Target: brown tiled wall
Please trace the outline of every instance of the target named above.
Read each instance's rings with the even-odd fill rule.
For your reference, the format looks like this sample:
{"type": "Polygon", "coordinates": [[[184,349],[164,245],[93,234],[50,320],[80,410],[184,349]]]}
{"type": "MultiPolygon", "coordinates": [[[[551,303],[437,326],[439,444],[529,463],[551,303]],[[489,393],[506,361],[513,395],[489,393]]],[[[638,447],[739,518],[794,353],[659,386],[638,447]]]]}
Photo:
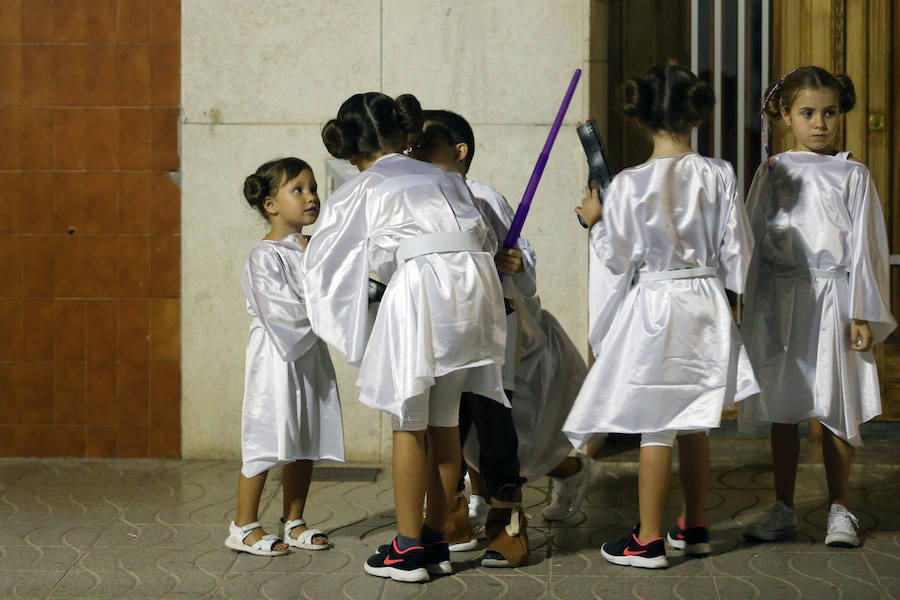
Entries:
{"type": "Polygon", "coordinates": [[[0,323],[0,456],[179,457],[180,449],[180,192],[169,173],[180,170],[177,139],[180,96],[180,0],[0,0],[0,323]]]}

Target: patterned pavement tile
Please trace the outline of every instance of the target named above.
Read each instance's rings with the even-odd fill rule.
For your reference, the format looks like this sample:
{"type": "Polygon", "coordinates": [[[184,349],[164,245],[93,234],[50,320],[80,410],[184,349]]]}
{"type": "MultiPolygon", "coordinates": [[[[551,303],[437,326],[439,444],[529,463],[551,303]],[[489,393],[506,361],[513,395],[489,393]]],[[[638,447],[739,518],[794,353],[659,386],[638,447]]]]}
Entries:
{"type": "MultiPolygon", "coordinates": [[[[581,509],[562,522],[546,522],[539,513],[549,500],[549,482],[545,477],[525,485],[523,503],[529,516],[530,556],[527,564],[517,569],[486,569],[477,563],[485,548],[451,555],[455,573],[417,586],[366,576],[361,566],[379,544],[388,542],[396,531],[390,468],[385,466],[374,482],[347,481],[330,477],[313,481],[305,513],[308,523],[329,533],[334,547],[318,552],[295,550],[285,557],[265,558],[231,551],[222,545],[235,510],[238,461],[80,460],[0,460],[0,598],[121,598],[154,600],[164,598],[467,598],[555,599],[608,598],[853,598],[900,598],[900,467],[895,463],[881,464],[874,455],[886,448],[865,448],[851,481],[850,502],[863,530],[863,547],[857,550],[833,549],[823,544],[827,496],[821,459],[813,449],[804,448],[805,459],[817,461],[800,467],[797,500],[800,531],[795,538],[777,543],[756,543],[742,539],[743,528],[773,502],[766,443],[742,441],[740,448],[716,453],[707,513],[714,553],[707,559],[688,559],[669,548],[670,568],[653,572],[608,564],[600,554],[600,544],[627,534],[637,517],[636,450],[608,458],[606,476],[581,509]]],[[[270,532],[280,534],[281,498],[280,471],[269,476],[260,505],[260,519],[270,532]]],[[[665,522],[675,521],[682,501],[676,469],[666,507],[665,522]]],[[[900,456],[900,443],[894,442],[886,456],[900,456]]]]}
{"type": "Polygon", "coordinates": [[[0,598],[23,599],[46,598],[52,590],[66,574],[67,570],[20,570],[12,572],[0,572],[0,598]]]}
{"type": "Polygon", "coordinates": [[[89,598],[93,599],[114,598],[199,598],[207,596],[215,592],[220,582],[220,578],[196,569],[181,572],[153,573],[120,569],[109,571],[78,568],[69,572],[56,587],[49,597],[54,599],[61,598],[89,598]]]}
{"type": "Polygon", "coordinates": [[[82,524],[78,521],[66,521],[46,520],[36,521],[10,519],[4,521],[0,531],[0,547],[29,545],[34,546],[58,546],[85,549],[91,547],[106,530],[108,526],[104,524],[82,524]]]}
{"type": "Polygon", "coordinates": [[[9,545],[0,547],[0,575],[9,572],[46,570],[50,571],[67,570],[73,567],[83,555],[83,552],[73,547],[51,546],[36,546],[32,545],[22,546],[9,545]]]}
{"type": "Polygon", "coordinates": [[[882,588],[888,596],[893,599],[900,599],[900,577],[893,578],[885,578],[878,580],[882,588]]]}

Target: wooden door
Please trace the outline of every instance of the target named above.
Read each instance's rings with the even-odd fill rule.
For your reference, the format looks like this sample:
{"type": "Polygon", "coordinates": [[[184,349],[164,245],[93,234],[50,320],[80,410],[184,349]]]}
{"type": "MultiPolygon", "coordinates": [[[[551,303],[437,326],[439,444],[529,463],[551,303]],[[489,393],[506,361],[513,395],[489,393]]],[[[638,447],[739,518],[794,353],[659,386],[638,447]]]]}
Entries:
{"type": "MultiPolygon", "coordinates": [[[[869,167],[879,193],[886,221],[892,255],[900,254],[900,124],[900,45],[892,34],[900,31],[900,9],[894,9],[892,0],[773,0],[773,72],[778,76],[799,65],[817,65],[836,73],[845,73],[854,81],[857,98],[856,108],[844,117],[843,146],[869,167]]],[[[896,333],[875,349],[882,385],[883,416],[879,420],[900,421],[900,334],[896,333]]],[[[895,317],[900,317],[900,266],[892,266],[892,306],[895,317]]],[[[783,129],[776,127],[773,137],[775,152],[786,150],[791,142],[783,129]]]]}

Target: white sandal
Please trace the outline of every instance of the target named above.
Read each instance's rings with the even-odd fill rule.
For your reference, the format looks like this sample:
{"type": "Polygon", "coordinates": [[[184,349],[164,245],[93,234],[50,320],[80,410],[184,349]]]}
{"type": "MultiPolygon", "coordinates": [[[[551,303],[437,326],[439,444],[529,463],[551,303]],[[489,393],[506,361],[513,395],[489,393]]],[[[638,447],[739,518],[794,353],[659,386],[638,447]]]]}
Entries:
{"type": "Polygon", "coordinates": [[[292,537],[291,533],[293,529],[299,526],[306,526],[305,520],[301,519],[297,519],[284,522],[284,539],[289,546],[307,550],[324,550],[331,546],[330,541],[324,544],[317,544],[313,543],[313,538],[317,536],[324,536],[327,540],[329,536],[319,529],[307,529],[301,533],[296,539],[292,537]]]}
{"type": "Polygon", "coordinates": [[[279,550],[273,550],[273,546],[283,541],[274,534],[266,534],[259,540],[250,546],[243,541],[252,531],[263,528],[259,522],[253,522],[243,526],[237,526],[233,520],[229,526],[229,537],[224,541],[227,547],[236,551],[245,552],[255,555],[262,556],[281,556],[289,553],[289,549],[279,550]]]}

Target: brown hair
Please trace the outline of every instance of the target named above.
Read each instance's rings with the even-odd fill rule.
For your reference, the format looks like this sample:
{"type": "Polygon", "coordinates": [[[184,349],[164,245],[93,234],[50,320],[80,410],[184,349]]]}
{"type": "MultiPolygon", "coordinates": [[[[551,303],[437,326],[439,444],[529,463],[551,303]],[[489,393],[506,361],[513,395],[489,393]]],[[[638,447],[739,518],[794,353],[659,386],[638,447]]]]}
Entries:
{"type": "Polygon", "coordinates": [[[652,131],[666,131],[682,133],[690,131],[692,127],[708,118],[715,104],[715,95],[711,87],[689,70],[682,67],[670,65],[656,65],[641,75],[628,80],[624,85],[622,91],[622,110],[626,116],[638,119],[643,125],[652,131]]]}
{"type": "Polygon", "coordinates": [[[855,106],[856,100],[854,87],[851,79],[845,75],[834,75],[821,67],[813,66],[804,66],[796,69],[770,87],[766,92],[764,109],[767,116],[773,121],[781,118],[781,109],[789,111],[798,94],[805,89],[831,89],[838,95],[838,106],[841,113],[849,112],[855,106]]]}
{"type": "Polygon", "coordinates": [[[276,194],[282,185],[295,178],[303,171],[312,169],[308,163],[298,158],[288,157],[270,161],[262,165],[252,174],[246,177],[243,186],[243,194],[249,205],[257,209],[264,218],[268,219],[268,215],[264,207],[265,199],[276,194]]]}

